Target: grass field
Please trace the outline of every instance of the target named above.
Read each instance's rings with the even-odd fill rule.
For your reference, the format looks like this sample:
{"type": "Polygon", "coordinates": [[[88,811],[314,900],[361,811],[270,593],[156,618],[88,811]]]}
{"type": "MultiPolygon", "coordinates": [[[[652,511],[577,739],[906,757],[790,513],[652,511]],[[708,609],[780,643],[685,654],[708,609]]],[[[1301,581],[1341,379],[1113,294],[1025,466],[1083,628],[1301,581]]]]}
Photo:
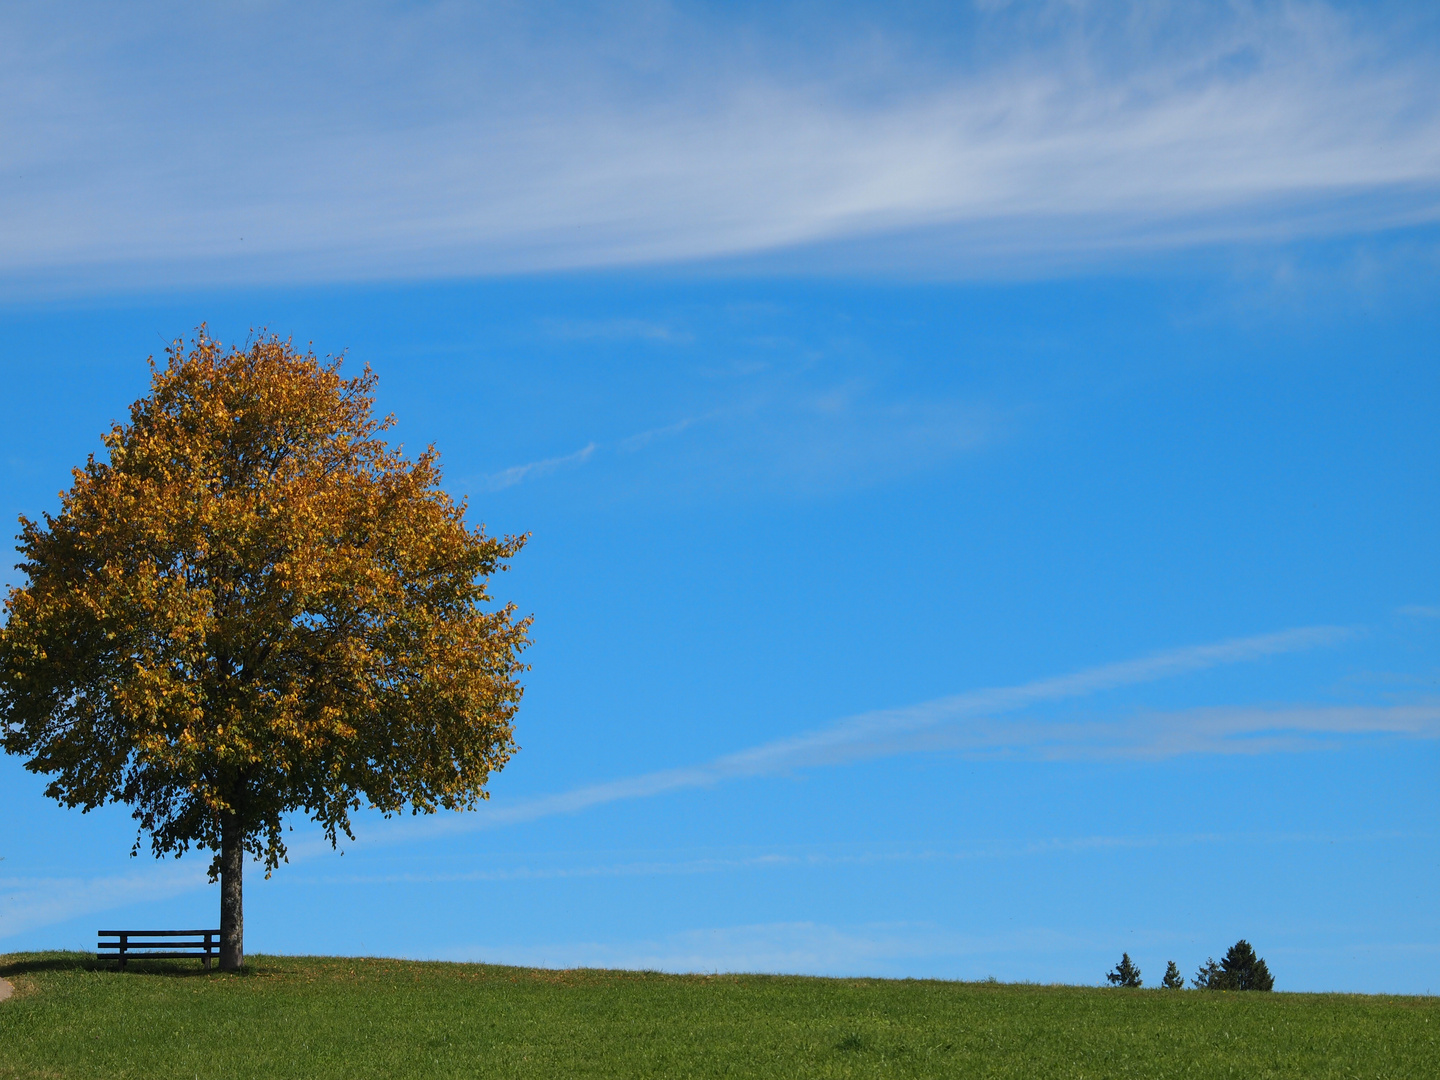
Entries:
{"type": "Polygon", "coordinates": [[[243,975],[202,974],[197,963],[135,965],[122,975],[75,953],[0,956],[0,974],[16,986],[16,995],[0,1005],[0,1077],[378,1077],[1010,1077],[1019,1078],[1214,1077],[1440,1077],[1440,998],[1288,994],[1231,994],[948,982],[748,976],[684,976],[588,970],[561,971],[373,959],[254,957],[243,975]]]}

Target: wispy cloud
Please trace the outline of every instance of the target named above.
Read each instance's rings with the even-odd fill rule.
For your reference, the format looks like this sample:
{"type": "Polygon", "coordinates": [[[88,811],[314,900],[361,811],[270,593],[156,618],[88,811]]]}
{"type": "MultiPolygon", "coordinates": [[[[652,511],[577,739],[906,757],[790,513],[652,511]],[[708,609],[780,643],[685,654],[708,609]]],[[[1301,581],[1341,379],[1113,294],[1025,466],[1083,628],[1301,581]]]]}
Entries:
{"type": "MultiPolygon", "coordinates": [[[[689,854],[685,857],[652,857],[602,861],[489,866],[456,872],[414,870],[397,872],[305,874],[297,865],[288,866],[283,880],[292,885],[448,885],[468,883],[585,880],[609,878],[664,877],[784,871],[1045,858],[1075,854],[1215,846],[1374,844],[1378,842],[1414,842],[1417,833],[1372,832],[1348,833],[1301,833],[1285,832],[1117,834],[981,840],[959,847],[834,845],[689,854]]],[[[213,887],[194,865],[159,864],[135,873],[92,878],[44,876],[0,878],[0,940],[76,918],[133,904],[150,903],[213,887]]],[[[291,864],[301,864],[328,850],[328,846],[304,844],[291,851],[291,864]]],[[[571,966],[585,962],[583,950],[549,957],[555,966],[571,966]]],[[[488,952],[482,957],[491,960],[506,958],[488,952]]]]}
{"type": "MultiPolygon", "coordinates": [[[[901,708],[866,713],[808,733],[762,744],[694,766],[658,771],[529,800],[488,804],[476,813],[383,824],[362,834],[361,846],[409,841],[427,836],[500,827],[681,790],[711,787],[728,781],[906,753],[941,752],[987,757],[1154,759],[1190,753],[1255,753],[1312,749],[1352,736],[1440,739],[1440,701],[1384,706],[1305,706],[1204,708],[1165,712],[1140,711],[1121,719],[1056,722],[1000,717],[1036,707],[1206,670],[1336,644],[1354,636],[1355,630],[1320,625],[1172,650],[1012,686],[982,689],[901,708]]],[[[200,867],[172,866],[141,874],[95,879],[12,879],[0,882],[0,938],[82,914],[204,887],[206,877],[200,867]]],[[[482,871],[475,878],[595,876],[655,873],[700,873],[729,869],[888,857],[884,853],[796,854],[776,852],[736,857],[703,858],[663,864],[645,861],[608,866],[482,871]]],[[[291,862],[301,862],[330,850],[321,839],[302,835],[289,845],[291,862]]],[[[1069,845],[1156,842],[1133,837],[1068,839],[1069,845]]],[[[890,853],[889,858],[979,857],[981,850],[964,853],[890,853]]]]}
{"type": "Polygon", "coordinates": [[[646,320],[627,318],[615,318],[598,320],[552,320],[545,323],[543,328],[550,336],[568,340],[595,341],[646,341],[682,344],[694,340],[692,335],[663,324],[646,320]]]}
{"type": "MultiPolygon", "coordinates": [[[[1083,984],[1096,981],[1114,959],[1120,941],[1147,966],[1178,955],[1187,971],[1235,929],[1224,919],[1201,915],[1198,923],[1177,931],[1160,919],[1136,926],[1129,918],[1119,925],[1102,920],[1083,927],[1063,918],[1060,926],[994,926],[966,931],[922,921],[833,924],[805,921],[716,926],[617,941],[575,941],[519,945],[498,941],[449,949],[435,958],[563,969],[582,967],[698,973],[789,973],[836,976],[1026,980],[1083,984]]],[[[1374,933],[1346,926],[1298,929],[1277,918],[1246,932],[1265,935],[1267,955],[1290,958],[1288,989],[1337,990],[1321,973],[1399,956],[1434,956],[1440,948],[1427,940],[1374,941],[1374,933]]],[[[1409,992],[1428,992],[1426,980],[1409,992]]],[[[1382,984],[1376,991],[1396,992],[1382,984]]]]}
{"type": "Polygon", "coordinates": [[[829,845],[818,848],[725,852],[680,858],[635,858],[618,861],[496,866],[453,872],[423,870],[374,873],[325,873],[306,878],[287,874],[287,881],[353,885],[376,884],[440,884],[697,875],[751,871],[820,869],[897,864],[966,862],[1044,857],[1089,852],[1112,852],[1219,845],[1369,844],[1430,839],[1429,835],[1394,831],[1354,833],[1211,833],[1099,835],[977,841],[963,847],[932,847],[829,845]]]}
{"type": "Polygon", "coordinates": [[[747,434],[757,448],[765,448],[750,466],[749,482],[818,492],[879,482],[951,461],[992,444],[1013,422],[1013,416],[994,408],[956,400],[885,400],[862,385],[850,384],[825,389],[768,411],[757,411],[747,434]]]}
{"type": "Polygon", "coordinates": [[[699,424],[721,415],[722,410],[716,410],[699,416],[689,417],[670,424],[646,430],[621,440],[617,444],[617,449],[623,452],[633,452],[643,449],[655,441],[675,436],[699,424]]]}
{"type": "Polygon", "coordinates": [[[537,479],[554,473],[568,467],[586,463],[598,451],[608,450],[629,453],[644,449],[653,442],[678,435],[696,425],[719,416],[721,411],[717,410],[700,416],[689,417],[670,424],[646,430],[619,440],[613,444],[602,444],[592,441],[580,450],[573,453],[519,465],[479,477],[474,483],[480,490],[491,492],[503,490],[527,480],[537,479]]]}
{"type": "Polygon", "coordinates": [[[205,887],[208,881],[204,868],[192,862],[182,864],[168,863],[152,866],[141,872],[97,877],[14,877],[0,879],[0,938],[10,937],[35,928],[51,925],[84,915],[111,910],[131,904],[157,901],[205,887]]]}
{"type": "Polygon", "coordinates": [[[1428,605],[1406,605],[1396,609],[1396,614],[1407,616],[1423,618],[1440,618],[1440,606],[1428,605]]]}
{"type": "Polygon", "coordinates": [[[1010,420],[993,409],[952,401],[886,401],[862,388],[846,386],[817,392],[786,387],[745,397],[741,392],[725,405],[607,442],[591,442],[577,452],[514,466],[467,481],[477,490],[495,492],[612,454],[627,455],[645,451],[705,426],[710,437],[702,444],[692,443],[686,454],[666,457],[666,467],[685,470],[678,486],[697,485],[709,495],[720,489],[821,492],[878,481],[944,463],[988,445],[1010,420]]]}
{"type": "Polygon", "coordinates": [[[1040,954],[1053,958],[1056,953],[1107,947],[1110,943],[1040,928],[989,934],[965,934],[927,923],[911,922],[838,926],[805,921],[721,927],[684,931],[644,940],[620,942],[577,942],[549,945],[514,946],[497,943],[448,950],[443,959],[561,968],[592,967],[681,972],[804,973],[826,975],[871,975],[889,971],[892,963],[908,961],[907,972],[920,960],[927,965],[926,975],[952,977],[968,969],[972,978],[983,977],[984,969],[975,970],[973,965],[1003,957],[1013,964],[1015,955],[1040,954]]]}
{"type": "Polygon", "coordinates": [[[425,4],[8,5],[0,16],[0,91],[11,105],[0,122],[5,151],[0,267],[12,290],[84,284],[301,280],[491,273],[731,258],[789,249],[814,270],[892,263],[985,274],[1013,259],[1078,257],[1124,249],[1371,229],[1435,219],[1440,209],[1440,89],[1433,29],[1391,7],[1258,2],[1148,6],[1041,3],[874,10],[840,21],[815,8],[599,4],[585,7],[425,4]]]}
{"type": "Polygon", "coordinates": [[[1125,719],[1062,723],[1015,722],[999,723],[981,721],[945,726],[909,739],[899,739],[879,752],[953,751],[976,757],[1023,757],[1049,759],[1106,758],[1156,759],[1188,754],[1250,754],[1313,749],[1334,745],[1341,736],[1386,736],[1427,739],[1440,738],[1440,702],[1389,706],[1312,706],[1203,708],[1169,712],[1141,712],[1125,719]]]}
{"type": "Polygon", "coordinates": [[[1440,707],[1421,706],[1384,709],[1195,710],[1188,713],[1157,714],[1120,723],[1066,724],[1002,721],[994,718],[1028,708],[1213,668],[1334,644],[1354,636],[1354,630],[1320,625],[1178,649],[1013,686],[983,689],[900,708],[862,714],[812,732],[769,742],[694,766],[662,770],[509,804],[490,803],[473,815],[439,817],[377,829],[368,839],[382,842],[416,835],[498,827],[681,790],[709,787],[732,780],[899,754],[938,750],[992,755],[1149,757],[1224,749],[1282,749],[1299,733],[1392,733],[1433,738],[1440,707]],[[1268,745],[1258,737],[1273,732],[1268,745]]]}
{"type": "Polygon", "coordinates": [[[482,490],[492,492],[511,487],[523,481],[548,475],[568,466],[578,465],[587,462],[598,446],[593,442],[573,453],[515,466],[479,478],[478,485],[482,490]]]}

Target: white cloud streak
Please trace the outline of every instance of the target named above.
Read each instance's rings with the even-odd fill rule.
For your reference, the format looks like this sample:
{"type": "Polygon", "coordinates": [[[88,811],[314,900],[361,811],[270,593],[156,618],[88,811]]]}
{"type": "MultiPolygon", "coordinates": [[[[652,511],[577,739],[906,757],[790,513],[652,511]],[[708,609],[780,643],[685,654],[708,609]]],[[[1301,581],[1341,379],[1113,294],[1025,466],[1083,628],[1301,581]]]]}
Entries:
{"type": "MultiPolygon", "coordinates": [[[[823,729],[760,745],[695,766],[664,770],[508,804],[488,804],[476,813],[385,824],[364,833],[358,846],[365,847],[511,825],[681,790],[712,787],[728,781],[908,753],[943,752],[985,757],[1156,759],[1191,753],[1260,753],[1315,749],[1352,736],[1440,739],[1440,702],[1377,706],[1226,707],[1139,713],[1119,721],[1057,722],[997,719],[1005,714],[1214,668],[1336,644],[1356,635],[1350,628],[1317,626],[1178,649],[1013,686],[989,688],[849,718],[823,729]]],[[[198,868],[174,866],[148,873],[93,879],[0,879],[0,938],[83,914],[203,888],[206,876],[198,868]]],[[[738,859],[698,859],[675,864],[486,872],[463,879],[701,872],[814,862],[815,858],[773,853],[738,859]]],[[[289,846],[292,864],[326,853],[330,846],[317,837],[298,836],[289,846]]],[[[1066,844],[1100,846],[1123,841],[1092,838],[1066,844]]]]}
{"type": "Polygon", "coordinates": [[[14,877],[0,879],[0,939],[89,914],[112,910],[126,905],[157,901],[205,887],[208,883],[205,870],[195,865],[169,863],[140,872],[91,878],[79,877],[14,877]]]}
{"type": "Polygon", "coordinates": [[[819,394],[757,396],[609,442],[593,442],[571,454],[534,461],[458,482],[486,492],[496,492],[594,460],[603,454],[629,455],[649,450],[705,427],[712,429],[710,439],[687,459],[687,479],[681,483],[703,484],[710,493],[729,483],[749,491],[777,486],[790,490],[825,490],[871,482],[936,464],[985,446],[1006,421],[993,410],[955,402],[875,401],[858,388],[841,386],[819,394]]]}
{"type": "Polygon", "coordinates": [[[566,468],[588,462],[598,449],[611,449],[626,453],[642,450],[653,442],[678,435],[690,428],[720,415],[720,411],[716,410],[700,416],[686,418],[674,423],[643,431],[620,440],[610,447],[592,441],[580,450],[573,453],[510,467],[501,471],[479,477],[474,483],[478,489],[488,492],[500,491],[528,480],[541,478],[566,468]]]}
{"type": "Polygon", "coordinates": [[[688,417],[674,423],[646,430],[623,439],[617,445],[618,450],[628,453],[643,449],[653,442],[678,435],[695,425],[713,419],[722,414],[718,409],[700,416],[688,417]]]}
{"type": "Polygon", "coordinates": [[[598,447],[592,442],[574,453],[519,465],[480,478],[477,485],[484,491],[495,492],[511,487],[524,481],[548,475],[566,467],[582,464],[588,460],[598,447]]]}
{"type": "Polygon", "coordinates": [[[660,323],[632,318],[616,318],[599,320],[553,320],[545,323],[545,329],[550,336],[564,340],[622,342],[643,341],[671,344],[686,344],[693,340],[693,336],[660,323]]]}
{"type": "Polygon", "coordinates": [[[1212,668],[1334,644],[1353,636],[1354,630],[1323,625],[1178,649],[1014,686],[983,689],[901,708],[861,714],[819,730],[770,742],[693,766],[663,770],[508,804],[487,804],[474,814],[431,818],[377,829],[366,842],[391,842],[416,836],[499,827],[682,790],[711,787],[727,781],[905,753],[937,751],[1016,756],[1056,757],[1103,756],[1156,757],[1193,752],[1294,749],[1296,734],[1388,733],[1435,738],[1440,707],[1421,706],[1386,709],[1195,710],[1187,713],[1157,714],[1119,723],[1055,724],[1000,722],[995,717],[1029,708],[1212,668]],[[1258,737],[1273,732],[1268,742],[1258,737]]]}
{"type": "Polygon", "coordinates": [[[957,933],[926,923],[895,923],[840,927],[806,922],[721,927],[686,931],[644,941],[613,942],[579,942],[551,945],[516,946],[499,944],[449,949],[441,959],[566,969],[578,967],[694,973],[728,972],[799,973],[839,976],[872,975],[899,961],[921,961],[931,966],[969,961],[968,967],[981,958],[1013,960],[1015,953],[1049,955],[1102,944],[1044,928],[985,935],[957,933]]]}
{"type": "Polygon", "coordinates": [[[1317,749],[1335,745],[1340,738],[1359,736],[1440,739],[1440,702],[1390,706],[1314,706],[1205,708],[1170,712],[1142,712],[1126,720],[1067,723],[1012,722],[1003,724],[981,721],[946,727],[912,740],[898,740],[885,750],[892,753],[947,750],[978,757],[1022,757],[1048,759],[1107,758],[1158,759],[1188,754],[1250,754],[1317,749]]]}
{"type": "MultiPolygon", "coordinates": [[[[500,942],[449,949],[435,959],[558,969],[581,967],[687,973],[791,973],[840,977],[877,977],[1026,980],[1075,985],[1089,983],[1112,962],[1118,938],[1147,966],[1169,957],[1188,956],[1186,971],[1215,947],[1209,943],[1233,931],[1223,920],[1201,917],[1201,924],[1179,932],[1158,921],[1151,925],[995,927],[968,933],[921,921],[836,925],[804,921],[700,928],[626,941],[581,941],[520,945],[500,942]]],[[[1435,956],[1440,949],[1431,941],[1379,941],[1346,928],[1296,929],[1278,921],[1249,933],[1266,933],[1268,956],[1289,958],[1292,983],[1285,988],[1316,991],[1337,990],[1334,973],[1400,957],[1435,956]],[[1309,967],[1309,978],[1294,986],[1296,967],[1309,967]]],[[[1429,994],[1427,978],[1409,992],[1429,994]]],[[[1395,993],[1394,986],[1374,986],[1375,991],[1395,993]]]]}
{"type": "Polygon", "coordinates": [[[1391,13],[1312,2],[1138,5],[1019,4],[911,23],[878,7],[856,19],[816,23],[783,6],[755,16],[663,3],[582,8],[421,3],[172,5],[153,1],[129,6],[10,4],[0,16],[0,144],[0,272],[11,294],[45,289],[488,274],[796,254],[786,265],[841,271],[883,264],[982,275],[1013,261],[1082,258],[1123,250],[1363,230],[1435,220],[1440,210],[1440,92],[1434,34],[1414,33],[1391,13]]]}
{"type": "Polygon", "coordinates": [[[718,854],[679,859],[641,859],[618,862],[562,865],[497,866],[458,872],[414,872],[327,874],[288,880],[350,885],[385,884],[438,884],[697,875],[743,871],[794,870],[918,863],[941,863],[1038,857],[1088,852],[1187,847],[1200,845],[1377,843],[1389,841],[1414,842],[1421,834],[1396,832],[1342,833],[1205,833],[1133,835],[1101,835],[979,842],[962,849],[914,848],[778,850],[744,854],[718,854]]]}

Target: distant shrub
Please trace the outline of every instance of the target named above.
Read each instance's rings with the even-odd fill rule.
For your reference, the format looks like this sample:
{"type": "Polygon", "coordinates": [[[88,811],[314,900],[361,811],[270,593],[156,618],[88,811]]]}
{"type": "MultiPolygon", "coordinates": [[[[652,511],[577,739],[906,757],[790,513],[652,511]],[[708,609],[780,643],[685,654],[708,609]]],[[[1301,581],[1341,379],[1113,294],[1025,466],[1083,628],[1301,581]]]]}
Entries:
{"type": "Polygon", "coordinates": [[[1166,989],[1183,989],[1185,980],[1174,960],[1169,960],[1167,964],[1166,972],[1162,980],[1162,987],[1166,989]]]}
{"type": "Polygon", "coordinates": [[[1229,949],[1219,965],[1211,957],[1199,970],[1193,981],[1195,988],[1202,989],[1240,991],[1273,991],[1274,980],[1264,960],[1257,955],[1251,945],[1243,939],[1229,949]]]}
{"type": "Polygon", "coordinates": [[[1134,965],[1127,953],[1123,953],[1121,960],[1111,972],[1107,973],[1106,977],[1112,986],[1131,988],[1137,988],[1142,985],[1140,969],[1134,965]]]}

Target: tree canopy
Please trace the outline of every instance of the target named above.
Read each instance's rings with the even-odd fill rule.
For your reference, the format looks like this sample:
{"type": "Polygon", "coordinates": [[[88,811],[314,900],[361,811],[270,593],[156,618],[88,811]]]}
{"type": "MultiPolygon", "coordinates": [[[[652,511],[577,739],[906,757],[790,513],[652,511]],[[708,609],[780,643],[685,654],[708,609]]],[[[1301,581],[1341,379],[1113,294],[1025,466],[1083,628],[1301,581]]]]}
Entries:
{"type": "Polygon", "coordinates": [[[151,390],[103,438],[108,457],[78,467],[56,515],[21,522],[22,584],[10,591],[0,643],[0,713],[6,750],[27,757],[26,768],[51,777],[46,795],[85,811],[113,801],[128,803],[157,856],[197,847],[215,852],[210,874],[222,876],[222,931],[226,931],[224,876],[233,875],[237,921],[240,865],[247,850],[272,870],[286,857],[281,821],[297,810],[318,821],[331,843],[350,831],[350,813],[367,804],[384,812],[471,808],[514,752],[513,728],[530,620],[490,603],[485,580],[521,548],[525,537],[494,538],[465,524],[466,506],[444,493],[434,447],[410,461],[380,437],[393,421],[372,416],[375,375],[342,378],[339,359],[323,361],[273,336],[228,351],[201,328],[188,350],[177,340],[164,367],[151,361],[151,390]]]}

